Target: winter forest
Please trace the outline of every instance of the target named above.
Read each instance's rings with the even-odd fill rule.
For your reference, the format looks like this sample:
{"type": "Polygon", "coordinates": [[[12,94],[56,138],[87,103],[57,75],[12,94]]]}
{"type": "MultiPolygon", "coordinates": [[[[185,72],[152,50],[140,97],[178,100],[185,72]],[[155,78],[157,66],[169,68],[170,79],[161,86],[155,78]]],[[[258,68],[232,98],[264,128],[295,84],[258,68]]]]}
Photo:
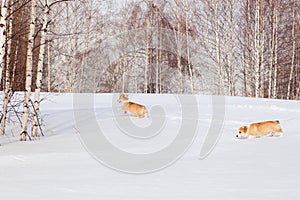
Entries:
{"type": "Polygon", "coordinates": [[[300,100],[300,0],[139,0],[1,0],[0,34],[1,124],[1,134],[5,134],[6,116],[8,112],[17,112],[11,100],[22,91],[22,101],[14,102],[23,106],[19,119],[22,125],[21,140],[26,140],[28,120],[32,120],[32,138],[37,135],[40,123],[39,114],[40,92],[71,93],[151,93],[202,94],[300,100]]]}

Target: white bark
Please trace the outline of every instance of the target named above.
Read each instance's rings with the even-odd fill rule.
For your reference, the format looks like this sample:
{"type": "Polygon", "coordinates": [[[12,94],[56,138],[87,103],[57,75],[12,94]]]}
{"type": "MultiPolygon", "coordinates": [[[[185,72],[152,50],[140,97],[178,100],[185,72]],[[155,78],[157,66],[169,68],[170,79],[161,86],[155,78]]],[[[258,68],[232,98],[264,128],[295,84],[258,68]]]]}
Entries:
{"type": "Polygon", "coordinates": [[[146,24],[146,39],[145,43],[146,41],[145,57],[145,63],[144,78],[144,93],[147,93],[148,87],[147,74],[148,68],[149,52],[149,29],[148,25],[149,23],[147,19],[146,24]]]}
{"type": "Polygon", "coordinates": [[[251,5],[250,7],[251,1],[249,0],[247,0],[247,19],[248,23],[247,30],[248,37],[247,42],[247,46],[249,49],[248,61],[249,71],[250,89],[250,96],[253,97],[255,96],[255,89],[254,84],[255,86],[255,81],[254,64],[252,57],[253,57],[253,49],[252,51],[254,33],[251,25],[252,18],[252,14],[251,5]]]}
{"type": "MultiPolygon", "coordinates": [[[[206,35],[205,33],[206,37],[205,37],[206,39],[205,40],[206,48],[209,48],[209,36],[208,38],[209,34],[209,15],[207,10],[205,13],[205,21],[206,19],[205,24],[205,31],[206,35]]],[[[206,9],[210,8],[209,7],[209,0],[205,0],[206,9]]]]}
{"type": "Polygon", "coordinates": [[[18,59],[18,55],[19,49],[20,48],[19,45],[19,39],[18,39],[16,44],[15,55],[12,72],[11,83],[14,83],[16,71],[18,59]]]}
{"type": "Polygon", "coordinates": [[[6,121],[7,115],[8,103],[10,102],[11,94],[10,96],[11,87],[10,76],[9,78],[10,72],[10,62],[11,46],[12,28],[12,18],[11,16],[9,20],[8,33],[8,39],[6,47],[7,47],[6,62],[6,70],[4,80],[4,95],[3,108],[1,122],[1,134],[4,135],[5,133],[6,121]]]}
{"type": "Polygon", "coordinates": [[[259,55],[260,61],[260,72],[261,70],[260,77],[260,95],[262,96],[264,88],[264,81],[265,81],[261,73],[264,72],[264,52],[265,46],[264,48],[265,35],[264,18],[264,12],[263,14],[264,8],[264,1],[261,1],[261,11],[260,18],[263,18],[260,21],[260,32],[259,30],[260,36],[260,57],[259,55]]]}
{"type": "Polygon", "coordinates": [[[235,2],[234,0],[230,0],[230,29],[229,48],[228,64],[229,70],[230,68],[229,85],[229,95],[234,95],[233,86],[234,83],[232,71],[233,51],[233,47],[234,43],[233,39],[234,31],[234,8],[235,2]]]}
{"type": "Polygon", "coordinates": [[[155,81],[156,85],[155,92],[156,94],[160,93],[159,84],[159,79],[160,75],[159,68],[159,61],[160,63],[159,56],[159,52],[160,52],[159,48],[160,40],[159,35],[160,35],[159,18],[159,9],[155,9],[155,13],[156,27],[156,40],[155,38],[156,44],[156,74],[155,81]]]}
{"type": "Polygon", "coordinates": [[[48,77],[47,86],[48,89],[46,90],[49,92],[51,92],[51,85],[52,77],[51,79],[52,74],[51,69],[51,54],[49,40],[47,43],[47,66],[48,70],[47,68],[48,73],[48,77]]]}
{"type": "Polygon", "coordinates": [[[7,9],[8,11],[7,4],[7,0],[2,0],[1,8],[0,25],[0,82],[2,79],[2,75],[3,69],[5,65],[5,52],[6,34],[6,27],[7,21],[6,23],[7,13],[7,9]]]}
{"type": "Polygon", "coordinates": [[[215,40],[215,44],[216,58],[215,56],[216,61],[218,76],[219,76],[218,93],[219,95],[223,94],[224,80],[221,63],[221,58],[220,45],[219,26],[218,20],[219,12],[218,14],[219,8],[219,4],[218,0],[215,0],[214,3],[214,24],[215,40]]]}
{"type": "Polygon", "coordinates": [[[49,9],[48,0],[45,0],[45,4],[43,16],[43,20],[42,24],[40,45],[37,72],[36,85],[34,99],[34,107],[33,120],[32,131],[31,135],[33,138],[37,136],[38,136],[38,129],[39,125],[40,125],[38,116],[39,114],[40,91],[41,90],[42,80],[43,70],[43,66],[45,55],[45,46],[47,31],[48,16],[50,11],[49,9]]]}
{"type": "Polygon", "coordinates": [[[76,85],[76,79],[78,76],[76,63],[75,59],[78,51],[78,33],[77,35],[78,29],[78,19],[77,15],[79,14],[79,10],[80,4],[78,1],[66,2],[66,7],[67,11],[66,12],[67,18],[66,18],[68,30],[69,32],[69,37],[67,38],[66,47],[66,51],[68,55],[67,58],[67,91],[71,93],[75,91],[77,91],[78,85],[76,85]]]}
{"type": "Polygon", "coordinates": [[[194,87],[193,72],[191,67],[190,56],[190,49],[189,45],[190,47],[189,40],[189,18],[188,20],[189,14],[189,0],[186,0],[185,4],[186,8],[186,13],[184,14],[186,14],[185,18],[186,22],[185,20],[186,28],[185,26],[186,31],[186,35],[187,51],[187,61],[189,73],[190,81],[191,93],[194,94],[194,87]]]}
{"type": "Polygon", "coordinates": [[[32,0],[31,3],[30,24],[28,38],[27,54],[26,67],[26,73],[25,94],[23,107],[22,124],[22,126],[20,136],[20,141],[24,141],[26,140],[26,136],[28,136],[27,129],[28,125],[29,107],[30,98],[31,90],[32,73],[33,55],[33,48],[34,42],[35,26],[36,6],[36,0],[32,0]]]}
{"type": "MultiPolygon", "coordinates": [[[[73,2],[66,2],[66,26],[68,30],[69,37],[66,40],[66,46],[65,46],[67,54],[70,55],[70,49],[69,51],[70,45],[70,37],[71,33],[70,26],[70,13],[69,4],[73,2]]],[[[66,61],[67,67],[66,65],[67,70],[66,74],[67,84],[66,84],[67,86],[66,90],[69,92],[73,92],[71,90],[72,86],[71,79],[72,75],[71,71],[72,69],[71,64],[70,57],[69,55],[66,59],[66,61]]]]}
{"type": "MultiPolygon", "coordinates": [[[[159,55],[158,59],[161,64],[162,61],[162,49],[161,51],[162,47],[162,31],[160,27],[159,30],[159,36],[160,34],[159,39],[159,55]]],[[[159,85],[160,83],[159,88],[159,93],[162,93],[162,65],[159,65],[159,85]]]]}
{"type": "Polygon", "coordinates": [[[260,97],[260,59],[260,0],[256,0],[255,4],[255,24],[254,41],[255,59],[255,96],[256,98],[260,97]]]}
{"type": "MultiPolygon", "coordinates": [[[[182,47],[179,34],[181,33],[177,32],[174,30],[177,46],[177,66],[179,78],[179,94],[182,94],[183,92],[183,77],[181,63],[181,45],[182,47]]],[[[179,28],[179,25],[178,26],[179,28]]]]}
{"type": "Polygon", "coordinates": [[[177,3],[176,9],[176,13],[175,13],[177,20],[177,32],[174,28],[174,34],[176,43],[177,57],[177,67],[179,79],[179,89],[178,93],[181,94],[184,92],[183,73],[182,74],[181,58],[182,54],[181,50],[183,45],[182,43],[182,39],[180,31],[181,31],[180,20],[180,14],[179,3],[177,0],[176,5],[177,3]]]}
{"type": "Polygon", "coordinates": [[[271,98],[272,94],[272,83],[273,85],[272,78],[273,73],[274,55],[274,26],[273,19],[274,13],[274,9],[270,9],[273,14],[270,15],[269,18],[270,23],[272,28],[270,32],[269,47],[270,51],[269,66],[268,84],[268,98],[271,98]]]}
{"type": "MultiPolygon", "coordinates": [[[[123,43],[123,49],[124,53],[121,66],[122,66],[122,93],[125,93],[125,86],[126,76],[127,72],[126,74],[127,62],[127,54],[126,49],[127,45],[127,41],[126,22],[127,16],[124,12],[123,17],[122,25],[124,38],[123,43]]],[[[127,3],[125,0],[125,8],[127,4],[127,3]]]]}
{"type": "Polygon", "coordinates": [[[270,98],[275,98],[274,93],[274,88],[277,83],[276,84],[277,70],[277,63],[276,54],[277,48],[276,44],[277,40],[276,35],[277,27],[276,29],[277,24],[276,19],[277,6],[276,2],[273,2],[271,10],[272,14],[270,17],[270,22],[272,27],[271,31],[270,42],[270,48],[271,52],[270,59],[269,77],[268,96],[270,98]]]}
{"type": "Polygon", "coordinates": [[[277,98],[277,90],[278,68],[278,13],[277,9],[278,9],[277,5],[277,1],[275,1],[274,10],[275,19],[274,24],[275,28],[274,33],[274,74],[273,81],[274,79],[273,90],[273,95],[272,93],[273,98],[277,98]]]}
{"type": "Polygon", "coordinates": [[[86,17],[85,16],[86,20],[85,23],[86,27],[84,41],[84,49],[80,69],[81,67],[80,72],[78,90],[79,93],[84,92],[92,92],[96,93],[96,88],[97,76],[96,69],[94,66],[93,69],[89,69],[88,64],[89,66],[89,58],[88,53],[90,44],[90,40],[91,24],[92,18],[93,0],[87,0],[86,17]],[[93,74],[89,78],[89,74],[87,71],[93,70],[93,74]],[[89,81],[90,78],[92,81],[89,81]]]}
{"type": "Polygon", "coordinates": [[[292,26],[292,38],[293,44],[292,49],[291,66],[290,72],[288,85],[287,92],[287,99],[291,99],[291,87],[293,79],[294,70],[295,54],[296,46],[295,29],[295,21],[296,21],[295,17],[296,1],[297,0],[294,0],[293,3],[293,9],[291,18],[293,19],[292,26]]]}

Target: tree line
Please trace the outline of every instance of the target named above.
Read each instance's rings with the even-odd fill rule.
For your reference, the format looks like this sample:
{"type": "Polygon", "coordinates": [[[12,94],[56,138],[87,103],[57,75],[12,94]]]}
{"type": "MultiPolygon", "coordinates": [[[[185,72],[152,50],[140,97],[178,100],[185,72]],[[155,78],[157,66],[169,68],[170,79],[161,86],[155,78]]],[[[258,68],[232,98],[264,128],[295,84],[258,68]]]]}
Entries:
{"type": "Polygon", "coordinates": [[[2,107],[1,114],[1,133],[4,134],[7,112],[12,111],[10,102],[16,91],[24,91],[23,110],[20,114],[21,132],[21,141],[29,137],[28,125],[31,121],[31,137],[35,138],[39,133],[39,112],[40,92],[126,92],[149,93],[180,93],[234,95],[265,98],[292,99],[300,99],[300,14],[299,10],[300,2],[296,0],[186,0],[125,0],[119,1],[97,0],[2,0],[0,18],[0,70],[2,107]]]}
{"type": "Polygon", "coordinates": [[[54,83],[50,83],[54,91],[69,92],[128,92],[151,93],[189,93],[233,95],[268,98],[299,99],[299,38],[300,20],[299,7],[299,1],[269,0],[245,0],[241,1],[231,0],[222,1],[218,0],[164,0],[132,1],[128,0],[118,1],[90,1],[83,1],[67,2],[65,11],[56,18],[57,22],[51,29],[55,35],[51,60],[53,66],[51,79],[54,83]]]}

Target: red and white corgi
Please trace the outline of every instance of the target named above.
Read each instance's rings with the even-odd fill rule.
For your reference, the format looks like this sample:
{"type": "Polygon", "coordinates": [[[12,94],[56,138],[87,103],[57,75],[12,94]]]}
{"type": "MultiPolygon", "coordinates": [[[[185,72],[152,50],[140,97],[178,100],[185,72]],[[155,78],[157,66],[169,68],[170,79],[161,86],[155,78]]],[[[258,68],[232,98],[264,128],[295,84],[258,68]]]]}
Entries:
{"type": "Polygon", "coordinates": [[[142,105],[132,102],[129,101],[128,96],[127,94],[121,94],[118,101],[120,102],[118,103],[122,103],[122,105],[121,109],[127,112],[134,114],[138,116],[138,118],[142,118],[144,116],[146,118],[148,118],[148,113],[147,108],[143,105],[142,105]]]}
{"type": "Polygon", "coordinates": [[[267,121],[263,122],[253,123],[247,126],[243,126],[239,128],[239,133],[235,136],[238,137],[255,137],[268,136],[272,136],[276,133],[280,133],[280,136],[278,137],[282,137],[283,135],[283,131],[280,126],[280,122],[278,120],[276,121],[267,121]]]}

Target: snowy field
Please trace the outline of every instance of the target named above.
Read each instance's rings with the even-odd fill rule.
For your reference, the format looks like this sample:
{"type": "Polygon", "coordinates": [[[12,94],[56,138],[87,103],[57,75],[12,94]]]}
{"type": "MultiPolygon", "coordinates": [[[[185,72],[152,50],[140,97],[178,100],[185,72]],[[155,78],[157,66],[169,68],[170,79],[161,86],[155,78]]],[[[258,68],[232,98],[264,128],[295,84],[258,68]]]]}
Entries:
{"type": "MultiPolygon", "coordinates": [[[[137,119],[118,110],[119,106],[115,101],[112,94],[98,94],[93,96],[93,113],[98,126],[103,132],[108,141],[116,147],[131,154],[140,154],[147,155],[165,148],[170,142],[174,141],[181,126],[183,109],[191,109],[197,112],[197,120],[190,116],[184,117],[197,122],[197,131],[190,147],[177,161],[164,168],[151,173],[136,174],[120,172],[105,165],[92,155],[82,136],[87,133],[81,132],[78,124],[81,120],[87,123],[87,127],[92,126],[93,121],[86,115],[76,120],[74,111],[78,110],[83,113],[90,106],[73,103],[75,95],[69,94],[54,95],[50,94],[41,106],[45,136],[36,141],[18,142],[19,125],[7,127],[7,135],[0,138],[0,198],[10,200],[17,199],[28,200],[39,199],[43,200],[63,199],[144,200],[165,200],[234,199],[293,200],[300,199],[300,127],[300,101],[292,101],[257,99],[234,97],[226,97],[224,105],[214,105],[212,96],[196,96],[198,111],[195,105],[182,107],[174,95],[130,95],[132,100],[146,105],[150,111],[150,119],[137,119]],[[240,126],[264,120],[280,120],[284,134],[283,138],[267,137],[252,139],[239,139],[235,137],[240,126]],[[134,125],[145,130],[155,118],[161,119],[165,122],[159,135],[147,138],[135,138],[122,133],[119,126],[115,124],[115,118],[122,119],[130,119],[134,125]],[[225,115],[220,135],[214,148],[205,158],[200,159],[200,154],[213,121],[218,115],[225,115]],[[164,117],[153,114],[153,108],[157,105],[161,106],[165,113],[164,117]],[[218,107],[218,112],[214,112],[214,106],[218,107]],[[222,113],[222,106],[226,109],[222,113]]],[[[111,156],[118,163],[125,162],[117,157],[111,156]]],[[[110,157],[109,151],[104,149],[101,153],[110,157]]],[[[156,157],[158,163],[166,157],[156,157]]],[[[75,97],[84,100],[85,95],[75,97]]]]}

